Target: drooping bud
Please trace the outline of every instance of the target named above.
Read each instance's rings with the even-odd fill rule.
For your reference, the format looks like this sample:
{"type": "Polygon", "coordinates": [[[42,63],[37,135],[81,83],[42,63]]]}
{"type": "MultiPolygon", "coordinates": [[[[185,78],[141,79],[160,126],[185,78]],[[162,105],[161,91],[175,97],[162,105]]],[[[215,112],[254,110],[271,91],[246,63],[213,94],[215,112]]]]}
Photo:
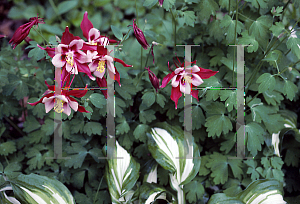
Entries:
{"type": "Polygon", "coordinates": [[[159,85],[160,87],[159,82],[159,80],[155,74],[148,68],[150,67],[146,68],[145,68],[148,72],[149,77],[150,81],[151,82],[153,86],[156,90],[158,92],[159,87],[160,89],[159,85]]]}
{"type": "Polygon", "coordinates": [[[137,27],[136,23],[135,22],[135,18],[133,21],[133,25],[132,25],[134,30],[134,34],[136,38],[141,45],[146,51],[148,47],[150,47],[141,29],[137,27]]]}

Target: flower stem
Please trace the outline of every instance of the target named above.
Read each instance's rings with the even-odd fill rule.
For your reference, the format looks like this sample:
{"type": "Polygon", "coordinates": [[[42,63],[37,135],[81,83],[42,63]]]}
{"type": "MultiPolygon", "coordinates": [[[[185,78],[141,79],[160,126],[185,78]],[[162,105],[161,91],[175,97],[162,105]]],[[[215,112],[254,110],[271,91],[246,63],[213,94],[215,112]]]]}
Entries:
{"type": "Polygon", "coordinates": [[[144,71],[141,75],[136,85],[137,87],[144,73],[148,72],[146,71],[144,71]]]}
{"type": "Polygon", "coordinates": [[[37,34],[41,36],[46,43],[47,45],[48,42],[45,38],[36,28],[32,27],[37,33],[37,34]]]}
{"type": "MultiPolygon", "coordinates": [[[[150,48],[146,59],[145,66],[144,67],[148,66],[147,65],[148,60],[149,56],[151,53],[151,48],[150,48]]],[[[152,46],[153,46],[153,45],[152,44],[152,46]]]]}
{"type": "Polygon", "coordinates": [[[5,120],[14,128],[23,136],[26,136],[24,134],[17,125],[14,124],[8,117],[4,116],[5,120]]]}
{"type": "Polygon", "coordinates": [[[103,177],[105,176],[102,176],[101,180],[98,186],[98,188],[96,194],[94,198],[93,204],[97,203],[96,202],[96,199],[101,185],[102,183],[103,177]]]}
{"type": "Polygon", "coordinates": [[[172,17],[172,21],[174,25],[174,50],[176,53],[176,28],[177,30],[176,25],[176,20],[174,15],[172,9],[170,9],[172,17]]]}

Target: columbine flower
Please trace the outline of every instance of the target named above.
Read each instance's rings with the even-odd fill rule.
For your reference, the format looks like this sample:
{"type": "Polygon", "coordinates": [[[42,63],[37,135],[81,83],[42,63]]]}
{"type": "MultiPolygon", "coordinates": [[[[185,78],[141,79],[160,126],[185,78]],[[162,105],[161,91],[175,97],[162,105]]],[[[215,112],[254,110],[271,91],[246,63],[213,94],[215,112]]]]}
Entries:
{"type": "Polygon", "coordinates": [[[150,81],[151,82],[153,86],[156,90],[158,92],[159,87],[160,89],[159,85],[160,87],[159,83],[159,79],[157,77],[149,68],[145,68],[148,72],[149,77],[150,81]]]}
{"type": "MultiPolygon", "coordinates": [[[[168,83],[172,78],[172,80],[171,85],[172,83],[171,99],[175,102],[175,107],[177,110],[177,106],[178,100],[182,95],[182,93],[189,94],[190,94],[195,98],[198,100],[198,90],[192,90],[193,85],[195,88],[203,83],[203,79],[207,79],[214,75],[219,71],[213,71],[209,69],[205,69],[197,66],[198,65],[194,65],[190,68],[184,68],[184,63],[180,63],[179,59],[178,58],[178,63],[175,63],[177,69],[165,77],[164,78],[162,82],[161,88],[164,88],[168,83]]],[[[197,62],[195,61],[191,63],[189,64],[193,64],[197,62]]],[[[169,69],[170,71],[170,66],[169,69]]]]}
{"type": "Polygon", "coordinates": [[[78,74],[78,72],[82,72],[87,74],[90,78],[90,79],[95,80],[95,79],[91,74],[90,70],[88,67],[87,62],[90,62],[88,58],[85,53],[80,50],[82,48],[84,41],[82,40],[72,40],[69,45],[61,44],[58,45],[55,51],[55,55],[52,60],[53,65],[57,67],[65,67],[66,71],[70,73],[71,74],[78,74]]]}
{"type": "Polygon", "coordinates": [[[31,21],[27,23],[20,26],[15,32],[13,36],[9,42],[10,44],[11,42],[13,46],[14,45],[13,49],[25,39],[28,35],[31,29],[34,25],[38,25],[40,23],[44,24],[43,19],[44,18],[40,18],[37,16],[38,17],[33,17],[28,20],[31,21]]]}
{"type": "MultiPolygon", "coordinates": [[[[84,14],[83,19],[80,26],[82,30],[83,34],[83,35],[88,41],[88,43],[86,44],[93,45],[97,45],[97,43],[98,43],[105,46],[109,44],[110,43],[115,43],[118,41],[110,39],[105,36],[101,36],[99,30],[93,27],[93,25],[89,19],[88,20],[88,15],[87,10],[84,14]]],[[[95,50],[97,49],[96,47],[95,50]]],[[[91,49],[93,49],[92,47],[91,49]]]]}
{"type": "Polygon", "coordinates": [[[135,22],[135,18],[133,21],[133,25],[129,25],[132,26],[133,26],[134,32],[134,34],[136,38],[141,45],[146,51],[148,47],[150,47],[142,31],[140,31],[142,30],[138,28],[135,22]]]}
{"type": "Polygon", "coordinates": [[[55,108],[54,105],[55,105],[55,101],[60,101],[62,104],[62,110],[60,110],[69,116],[71,112],[70,106],[74,111],[84,112],[88,112],[83,106],[79,105],[75,99],[69,96],[82,97],[87,93],[87,89],[85,90],[73,90],[69,91],[67,90],[63,90],[61,91],[61,95],[55,95],[54,90],[55,90],[55,86],[54,85],[50,86],[45,80],[45,84],[48,86],[48,90],[45,92],[43,97],[38,101],[34,103],[28,103],[33,106],[34,106],[38,104],[39,103],[44,103],[46,112],[47,114],[51,109],[55,108]]]}

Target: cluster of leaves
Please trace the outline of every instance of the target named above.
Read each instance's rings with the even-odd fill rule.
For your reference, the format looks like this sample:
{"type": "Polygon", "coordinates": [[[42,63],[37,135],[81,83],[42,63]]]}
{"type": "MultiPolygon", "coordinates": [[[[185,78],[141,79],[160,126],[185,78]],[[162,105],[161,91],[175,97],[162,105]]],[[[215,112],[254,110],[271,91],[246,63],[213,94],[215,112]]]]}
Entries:
{"type": "MultiPolygon", "coordinates": [[[[179,98],[178,109],[174,109],[174,102],[170,100],[171,89],[170,85],[156,93],[144,71],[144,67],[149,67],[161,80],[168,72],[168,60],[173,70],[172,59],[176,55],[180,58],[184,58],[184,48],[174,45],[185,44],[201,45],[192,48],[192,60],[196,60],[199,67],[219,71],[218,74],[204,81],[199,92],[199,101],[192,99],[192,132],[200,151],[201,163],[198,175],[189,183],[184,186],[188,203],[207,202],[213,193],[223,192],[230,196],[237,195],[255,179],[274,178],[281,182],[286,182],[285,190],[292,196],[299,191],[299,172],[292,169],[298,167],[300,155],[299,149],[300,141],[295,116],[293,122],[294,135],[284,130],[286,121],[293,114],[281,112],[288,108],[295,111],[292,107],[299,98],[299,76],[300,40],[298,33],[299,3],[294,1],[248,0],[244,1],[222,0],[165,0],[162,8],[158,6],[158,0],[120,1],[106,1],[101,0],[87,1],[76,0],[59,2],[54,0],[43,2],[13,0],[14,4],[7,17],[14,19],[27,19],[38,14],[45,19],[45,24],[38,26],[49,44],[57,45],[55,35],[61,35],[65,26],[69,25],[71,32],[78,36],[83,37],[79,26],[84,12],[88,11],[89,17],[95,28],[122,41],[122,48],[115,52],[115,57],[126,60],[134,68],[124,68],[116,64],[121,77],[121,87],[115,84],[115,109],[116,139],[143,168],[149,160],[146,132],[154,123],[165,121],[172,125],[184,126],[184,97],[179,98]],[[236,90],[229,89],[225,90],[219,88],[235,87],[237,71],[236,48],[228,44],[240,44],[249,45],[245,50],[245,123],[246,155],[255,160],[227,159],[235,156],[237,107],[236,102],[236,90]],[[148,57],[148,51],[144,51],[130,32],[125,38],[134,17],[149,42],[154,41],[162,45],[154,47],[155,65],[148,57]],[[272,134],[281,131],[280,142],[282,158],[275,155],[272,143],[272,134]]],[[[78,203],[111,203],[106,181],[103,178],[106,161],[97,158],[104,156],[101,151],[106,142],[106,100],[99,90],[90,90],[80,101],[90,113],[72,112],[69,117],[63,115],[63,156],[72,158],[65,160],[46,159],[53,156],[53,126],[54,112],[45,113],[45,109],[43,104],[32,107],[26,102],[36,102],[46,89],[45,80],[52,85],[54,76],[53,68],[45,52],[36,46],[44,40],[35,32],[31,32],[29,36],[33,40],[24,52],[19,45],[14,51],[3,38],[0,56],[0,161],[4,167],[16,165],[16,170],[27,174],[36,173],[56,178],[68,186],[78,203]]],[[[159,166],[158,171],[158,184],[166,186],[168,182],[168,172],[159,166]]],[[[87,82],[91,88],[97,84],[83,77],[83,81],[74,81],[75,87],[83,87],[87,82]]]]}

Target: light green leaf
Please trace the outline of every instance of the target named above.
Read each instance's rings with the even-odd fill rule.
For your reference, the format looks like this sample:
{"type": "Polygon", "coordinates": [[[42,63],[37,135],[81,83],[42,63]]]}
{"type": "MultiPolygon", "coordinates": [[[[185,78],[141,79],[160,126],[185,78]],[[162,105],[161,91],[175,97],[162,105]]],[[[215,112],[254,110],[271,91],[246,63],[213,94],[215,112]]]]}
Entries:
{"type": "Polygon", "coordinates": [[[143,103],[148,107],[150,107],[155,101],[155,94],[152,92],[146,92],[142,97],[143,103]]]}
{"type": "Polygon", "coordinates": [[[200,18],[201,19],[209,19],[210,15],[216,16],[214,15],[216,15],[216,11],[219,10],[219,7],[217,3],[213,0],[208,0],[210,1],[201,1],[199,5],[198,5],[196,9],[199,11],[198,15],[200,18]]]}
{"type": "Polygon", "coordinates": [[[101,133],[103,129],[102,124],[98,122],[90,122],[86,123],[83,129],[84,133],[85,133],[89,136],[93,135],[91,134],[97,135],[101,135],[101,133]]]}
{"type": "Polygon", "coordinates": [[[284,30],[285,32],[285,27],[283,23],[281,22],[275,22],[275,25],[271,25],[273,26],[268,30],[271,30],[274,36],[279,37],[283,32],[284,30]]]}
{"type": "Polygon", "coordinates": [[[116,127],[116,135],[127,133],[129,132],[130,128],[127,122],[125,117],[123,116],[122,118],[118,118],[117,117],[116,122],[119,123],[116,127]]]}
{"type": "Polygon", "coordinates": [[[253,35],[249,36],[248,31],[245,31],[241,33],[243,37],[241,38],[239,38],[239,44],[246,45],[250,45],[252,46],[247,46],[247,49],[248,53],[256,52],[258,49],[259,45],[254,36],[253,35]]]}
{"type": "Polygon", "coordinates": [[[36,118],[32,116],[28,116],[26,119],[25,123],[24,124],[24,128],[23,130],[28,133],[41,127],[40,123],[35,119],[36,118]]]}
{"type": "Polygon", "coordinates": [[[156,3],[157,5],[158,0],[145,0],[143,4],[144,7],[150,8],[154,6],[156,3]]]}
{"type": "Polygon", "coordinates": [[[220,66],[222,64],[221,60],[223,56],[224,58],[224,53],[221,49],[217,47],[213,47],[212,49],[213,50],[208,53],[209,56],[213,56],[215,57],[211,58],[209,62],[210,62],[210,66],[218,66],[216,65],[220,66]]]}
{"type": "Polygon", "coordinates": [[[140,141],[145,142],[146,142],[146,132],[150,131],[148,130],[149,126],[145,124],[139,124],[135,129],[133,133],[134,137],[140,141]]]}
{"type": "Polygon", "coordinates": [[[274,76],[268,73],[266,73],[262,74],[257,80],[256,83],[260,83],[259,87],[258,88],[259,93],[262,93],[266,91],[266,90],[273,91],[275,87],[275,80],[274,76]]]}
{"type": "MultiPolygon", "coordinates": [[[[229,43],[233,42],[236,37],[235,35],[234,37],[235,32],[236,20],[233,20],[230,16],[226,14],[220,24],[221,28],[223,28],[223,32],[226,33],[226,38],[229,43]]],[[[239,20],[237,23],[236,33],[239,34],[241,33],[241,31],[244,27],[244,26],[239,20]]]]}
{"type": "Polygon", "coordinates": [[[63,14],[71,10],[77,6],[78,4],[77,0],[71,0],[73,1],[69,0],[71,1],[64,1],[58,4],[57,8],[58,12],[58,16],[59,15],[63,14]]]}
{"type": "Polygon", "coordinates": [[[148,122],[150,123],[152,121],[156,119],[155,112],[154,110],[149,110],[143,111],[144,110],[140,111],[139,116],[140,123],[141,122],[145,124],[148,122]]]}
{"type": "MultiPolygon", "coordinates": [[[[289,80],[284,80],[284,85],[283,90],[284,96],[285,94],[287,98],[291,101],[294,99],[295,95],[298,91],[298,87],[292,82],[289,80]]],[[[300,50],[299,51],[300,53],[300,50]]]]}
{"type": "Polygon", "coordinates": [[[266,39],[268,36],[268,30],[272,24],[272,18],[269,16],[263,15],[265,16],[262,16],[257,19],[251,25],[249,29],[249,33],[251,36],[255,36],[256,39],[263,38],[261,39],[266,39]]]}
{"type": "Polygon", "coordinates": [[[105,97],[101,94],[97,93],[92,93],[94,94],[91,94],[89,98],[93,105],[98,108],[103,108],[104,105],[106,105],[106,101],[105,97]]]}
{"type": "Polygon", "coordinates": [[[261,150],[261,146],[264,142],[264,136],[265,132],[264,130],[258,123],[252,122],[246,125],[245,124],[245,128],[246,138],[247,148],[255,158],[257,154],[258,149],[259,151],[261,150]]]}
{"type": "Polygon", "coordinates": [[[194,11],[185,11],[183,12],[184,20],[185,24],[190,26],[193,27],[194,27],[194,24],[197,18],[196,17],[194,11]]]}
{"type": "Polygon", "coordinates": [[[8,156],[10,154],[14,153],[16,150],[16,146],[14,141],[7,141],[9,142],[4,142],[0,144],[0,155],[4,156],[8,156]]]}
{"type": "Polygon", "coordinates": [[[251,2],[253,7],[258,8],[256,9],[261,8],[267,8],[268,4],[268,2],[267,4],[268,0],[246,0],[246,2],[251,2]]]}
{"type": "Polygon", "coordinates": [[[118,38],[120,40],[122,40],[123,36],[123,35],[120,29],[113,25],[111,25],[111,30],[112,28],[113,33],[117,39],[118,38]]]}

